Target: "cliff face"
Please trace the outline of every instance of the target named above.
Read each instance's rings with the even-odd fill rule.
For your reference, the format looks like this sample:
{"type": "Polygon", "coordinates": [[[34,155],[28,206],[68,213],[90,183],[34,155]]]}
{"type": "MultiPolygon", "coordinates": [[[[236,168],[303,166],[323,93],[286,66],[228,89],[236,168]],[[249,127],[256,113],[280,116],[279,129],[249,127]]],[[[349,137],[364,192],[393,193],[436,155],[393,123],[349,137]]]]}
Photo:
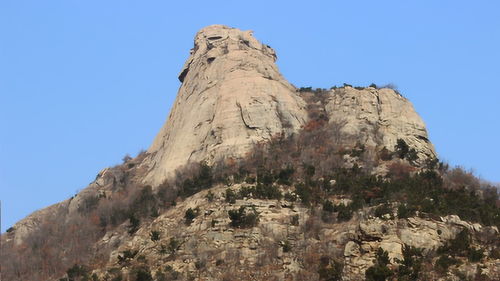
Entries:
{"type": "Polygon", "coordinates": [[[195,45],[179,76],[182,83],[168,120],[148,150],[153,156],[146,161],[151,168],[144,181],[153,185],[158,185],[174,172],[176,168],[189,162],[207,161],[211,164],[215,161],[240,157],[250,150],[255,143],[267,140],[278,134],[290,135],[299,130],[307,120],[304,101],[299,97],[294,88],[281,76],[275,63],[276,55],[273,49],[257,41],[249,31],[244,31],[219,25],[213,25],[200,30],[195,37],[195,45]]]}
{"type": "Polygon", "coordinates": [[[325,108],[331,122],[336,122],[343,125],[341,130],[344,135],[351,139],[351,142],[358,142],[369,147],[375,147],[379,150],[385,148],[393,151],[398,139],[402,139],[412,148],[416,150],[420,165],[427,159],[437,158],[432,144],[429,140],[424,122],[416,112],[412,105],[409,101],[394,90],[388,88],[378,89],[371,87],[361,89],[357,89],[348,86],[337,90],[333,94],[329,95],[325,108]]]}

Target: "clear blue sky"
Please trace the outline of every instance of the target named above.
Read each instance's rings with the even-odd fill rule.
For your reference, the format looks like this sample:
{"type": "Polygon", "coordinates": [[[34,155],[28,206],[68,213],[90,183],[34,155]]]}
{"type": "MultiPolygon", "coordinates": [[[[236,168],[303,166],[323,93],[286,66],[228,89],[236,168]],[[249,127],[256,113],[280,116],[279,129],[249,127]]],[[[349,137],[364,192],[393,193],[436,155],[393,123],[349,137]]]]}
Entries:
{"type": "Polygon", "coordinates": [[[359,85],[394,83],[413,103],[427,124],[431,139],[441,158],[451,163],[473,169],[484,179],[500,182],[499,158],[500,109],[500,1],[437,1],[433,0],[393,1],[217,1],[34,0],[2,0],[0,4],[0,198],[2,202],[2,231],[35,210],[68,198],[91,182],[102,168],[119,163],[126,153],[133,155],[149,146],[167,116],[179,86],[177,75],[187,57],[197,30],[207,25],[218,23],[254,31],[257,38],[273,47],[278,52],[278,64],[285,77],[296,86],[330,87],[344,82],[359,85]]]}

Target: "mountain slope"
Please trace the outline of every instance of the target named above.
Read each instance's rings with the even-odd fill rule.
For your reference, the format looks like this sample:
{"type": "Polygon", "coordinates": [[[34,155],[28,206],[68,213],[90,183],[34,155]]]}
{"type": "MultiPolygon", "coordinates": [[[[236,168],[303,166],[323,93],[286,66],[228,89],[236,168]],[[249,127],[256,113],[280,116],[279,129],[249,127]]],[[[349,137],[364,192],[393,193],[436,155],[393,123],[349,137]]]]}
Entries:
{"type": "Polygon", "coordinates": [[[500,214],[497,191],[461,169],[452,169],[439,162],[423,122],[409,101],[396,91],[390,88],[345,86],[328,89],[295,88],[282,77],[275,64],[276,55],[270,47],[259,42],[248,32],[215,24],[196,33],[194,49],[178,77],[182,83],[168,119],[148,150],[120,165],[102,170],[90,185],[72,198],[34,213],[17,223],[2,238],[1,262],[3,278],[14,280],[174,280],[354,280],[389,278],[403,280],[435,280],[473,278],[492,281],[499,277],[500,238],[498,232],[500,214]]]}

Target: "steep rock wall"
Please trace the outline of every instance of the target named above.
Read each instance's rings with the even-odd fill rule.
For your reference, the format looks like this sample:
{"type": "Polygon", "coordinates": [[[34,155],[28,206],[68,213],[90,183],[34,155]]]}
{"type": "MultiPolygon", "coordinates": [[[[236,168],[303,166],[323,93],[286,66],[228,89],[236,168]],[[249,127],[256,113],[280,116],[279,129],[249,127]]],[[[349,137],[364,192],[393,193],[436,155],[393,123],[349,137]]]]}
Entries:
{"type": "Polygon", "coordinates": [[[179,76],[182,83],[169,118],[148,150],[152,155],[146,162],[151,168],[145,179],[148,184],[158,185],[174,172],[176,168],[189,162],[207,161],[212,162],[225,159],[241,157],[252,148],[253,144],[267,140],[278,134],[289,135],[298,131],[307,120],[307,115],[304,102],[297,94],[294,87],[283,78],[275,64],[276,56],[274,50],[256,40],[248,30],[246,32],[220,25],[213,25],[200,30],[195,37],[195,45],[179,76]]]}
{"type": "Polygon", "coordinates": [[[384,147],[393,151],[398,139],[402,139],[407,143],[409,147],[415,149],[419,158],[418,163],[422,164],[425,159],[437,157],[433,146],[429,139],[424,122],[415,110],[411,102],[392,89],[386,88],[378,89],[371,87],[361,89],[357,89],[350,87],[345,87],[336,90],[330,95],[326,102],[325,108],[330,122],[336,122],[342,125],[341,130],[344,135],[352,136],[352,141],[357,142],[369,147],[375,147],[380,150],[384,147]]]}

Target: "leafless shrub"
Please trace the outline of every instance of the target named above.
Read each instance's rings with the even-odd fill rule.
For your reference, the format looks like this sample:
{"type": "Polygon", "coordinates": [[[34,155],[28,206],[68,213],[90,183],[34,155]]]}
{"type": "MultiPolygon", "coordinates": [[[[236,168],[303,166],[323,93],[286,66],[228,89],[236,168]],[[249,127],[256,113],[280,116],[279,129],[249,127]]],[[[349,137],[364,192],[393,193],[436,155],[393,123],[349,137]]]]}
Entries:
{"type": "Polygon", "coordinates": [[[306,237],[311,237],[315,239],[319,240],[319,236],[322,226],[322,222],[320,212],[320,210],[316,210],[314,209],[310,211],[310,214],[306,221],[303,225],[303,232],[305,233],[306,237]]]}
{"type": "Polygon", "coordinates": [[[241,253],[239,249],[230,247],[232,248],[230,248],[226,249],[226,253],[224,258],[224,262],[229,265],[234,265],[238,266],[240,265],[241,253]]]}
{"type": "Polygon", "coordinates": [[[316,272],[318,267],[318,262],[320,258],[322,255],[317,244],[312,244],[314,245],[307,245],[307,247],[304,252],[302,256],[302,260],[301,260],[304,267],[305,268],[306,268],[310,271],[316,272]]]}
{"type": "Polygon", "coordinates": [[[408,164],[408,163],[400,161],[396,161],[398,162],[392,162],[388,167],[388,175],[394,179],[402,179],[409,176],[411,173],[415,171],[415,168],[408,164]]]}
{"type": "Polygon", "coordinates": [[[237,274],[232,270],[228,270],[224,272],[222,276],[222,281],[228,281],[241,280],[237,274]]]}
{"type": "Polygon", "coordinates": [[[265,239],[265,240],[261,242],[261,250],[258,257],[256,265],[260,267],[267,266],[275,263],[278,257],[278,251],[279,249],[277,241],[276,241],[269,239],[265,239]]]}
{"type": "Polygon", "coordinates": [[[129,154],[126,154],[122,159],[123,163],[126,163],[133,159],[129,154]]]}
{"type": "Polygon", "coordinates": [[[77,215],[65,222],[63,217],[60,213],[56,213],[56,215],[46,216],[37,229],[30,232],[21,245],[2,245],[2,261],[6,261],[10,261],[5,264],[2,262],[3,270],[3,277],[7,280],[45,280],[52,276],[59,275],[73,264],[88,260],[93,254],[92,250],[88,245],[92,244],[101,233],[87,218],[77,215]],[[64,245],[64,251],[61,251],[61,245],[64,245]],[[10,247],[8,249],[4,248],[6,246],[10,247]]]}
{"type": "Polygon", "coordinates": [[[367,147],[363,152],[360,158],[362,164],[362,168],[365,174],[371,174],[373,170],[378,164],[378,156],[376,151],[374,147],[367,147]]]}
{"type": "Polygon", "coordinates": [[[444,174],[445,183],[447,187],[454,190],[464,188],[472,190],[476,190],[480,188],[480,183],[479,179],[475,177],[472,171],[467,171],[461,167],[457,167],[444,174]]]}
{"type": "Polygon", "coordinates": [[[382,86],[378,87],[381,88],[387,88],[391,89],[396,90],[398,89],[397,85],[396,85],[393,83],[390,83],[386,84],[382,86]]]}
{"type": "Polygon", "coordinates": [[[312,272],[309,268],[309,270],[305,269],[302,269],[296,274],[295,279],[297,281],[314,281],[319,280],[319,276],[316,272],[312,272]]]}

